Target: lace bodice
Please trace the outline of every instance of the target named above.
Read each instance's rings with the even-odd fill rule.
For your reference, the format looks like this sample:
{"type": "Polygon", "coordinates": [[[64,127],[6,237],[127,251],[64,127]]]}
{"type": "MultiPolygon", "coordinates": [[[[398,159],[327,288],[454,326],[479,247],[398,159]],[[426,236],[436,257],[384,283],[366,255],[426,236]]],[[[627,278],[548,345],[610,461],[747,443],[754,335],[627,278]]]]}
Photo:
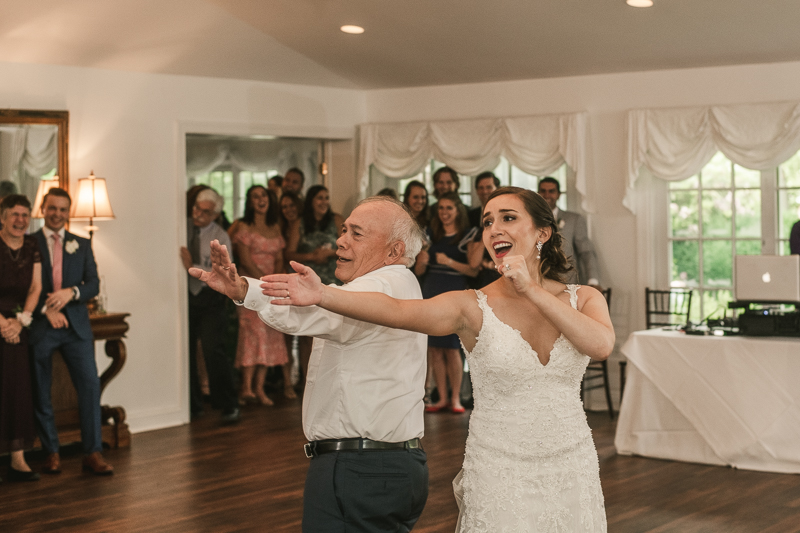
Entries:
{"type": "MultiPolygon", "coordinates": [[[[596,453],[580,397],[580,384],[590,358],[580,353],[562,334],[555,342],[547,365],[542,364],[537,354],[518,331],[499,320],[489,305],[485,294],[476,290],[478,303],[483,315],[483,323],[473,351],[466,353],[473,385],[474,407],[472,415],[462,478],[456,479],[456,492],[464,491],[459,531],[496,533],[546,531],[605,531],[605,518],[596,453]]],[[[571,306],[577,310],[577,285],[568,285],[571,306]]]]}

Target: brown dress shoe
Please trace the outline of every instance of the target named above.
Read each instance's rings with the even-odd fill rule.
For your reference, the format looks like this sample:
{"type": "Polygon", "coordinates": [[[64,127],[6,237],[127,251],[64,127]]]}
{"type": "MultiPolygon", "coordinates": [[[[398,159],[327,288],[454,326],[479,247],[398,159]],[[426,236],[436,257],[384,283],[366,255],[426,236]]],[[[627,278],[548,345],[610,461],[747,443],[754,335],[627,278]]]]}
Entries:
{"type": "Polygon", "coordinates": [[[47,474],[60,474],[61,472],[60,456],[59,453],[51,453],[47,455],[42,471],[47,474]]]}
{"type": "Polygon", "coordinates": [[[94,452],[84,457],[83,462],[83,470],[92,472],[95,475],[113,475],[113,467],[104,460],[100,452],[94,452]]]}

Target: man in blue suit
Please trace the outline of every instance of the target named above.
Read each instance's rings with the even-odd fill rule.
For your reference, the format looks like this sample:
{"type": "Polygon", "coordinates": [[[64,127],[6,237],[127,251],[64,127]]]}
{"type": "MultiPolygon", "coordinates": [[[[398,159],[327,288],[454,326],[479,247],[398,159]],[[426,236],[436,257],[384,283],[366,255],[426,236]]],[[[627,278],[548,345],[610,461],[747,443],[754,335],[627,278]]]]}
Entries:
{"type": "Polygon", "coordinates": [[[63,189],[53,187],[45,197],[42,205],[45,227],[34,234],[38,241],[42,262],[42,290],[31,327],[31,341],[33,357],[37,430],[47,456],[43,472],[53,474],[60,473],[59,441],[51,399],[52,369],[52,357],[54,350],[59,349],[67,366],[78,397],[81,436],[84,452],[83,469],[97,475],[112,475],[113,467],[102,458],[100,391],[100,384],[95,361],[94,342],[86,302],[98,294],[99,280],[90,241],[65,231],[71,204],[69,194],[63,189]]]}

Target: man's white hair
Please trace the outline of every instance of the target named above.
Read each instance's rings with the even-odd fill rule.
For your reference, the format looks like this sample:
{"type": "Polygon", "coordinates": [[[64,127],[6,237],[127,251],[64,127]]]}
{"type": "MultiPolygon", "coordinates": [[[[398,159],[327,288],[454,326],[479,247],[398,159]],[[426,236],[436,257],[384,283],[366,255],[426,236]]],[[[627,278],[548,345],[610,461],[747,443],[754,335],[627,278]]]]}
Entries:
{"type": "Polygon", "coordinates": [[[397,241],[401,241],[405,244],[404,259],[403,263],[409,268],[412,267],[425,242],[425,235],[423,230],[416,221],[406,206],[402,203],[387,196],[372,196],[360,201],[356,207],[369,203],[378,202],[384,202],[397,206],[403,212],[394,214],[391,227],[387,241],[389,245],[397,241]]]}
{"type": "Polygon", "coordinates": [[[215,190],[208,188],[210,189],[204,189],[198,194],[196,198],[195,203],[202,202],[214,202],[214,211],[217,215],[221,212],[224,204],[224,199],[215,190]]]}

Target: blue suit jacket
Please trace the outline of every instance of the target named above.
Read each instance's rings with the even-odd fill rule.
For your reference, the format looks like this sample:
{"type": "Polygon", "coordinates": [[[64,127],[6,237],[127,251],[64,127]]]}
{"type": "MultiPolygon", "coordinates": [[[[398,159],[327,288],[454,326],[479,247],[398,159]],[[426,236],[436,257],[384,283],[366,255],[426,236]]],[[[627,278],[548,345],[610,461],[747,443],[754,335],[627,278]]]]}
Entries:
{"type": "MultiPolygon", "coordinates": [[[[86,302],[97,295],[99,291],[99,283],[96,264],[89,240],[65,231],[64,244],[73,240],[78,243],[78,247],[72,254],[64,250],[62,256],[62,288],[77,286],[80,292],[79,301],[71,301],[62,309],[71,327],[81,339],[93,339],[86,302]]],[[[52,328],[46,317],[41,312],[48,294],[53,292],[52,267],[45,235],[41,229],[32,235],[37,239],[41,256],[42,286],[41,295],[34,314],[34,318],[31,328],[31,343],[43,338],[47,330],[52,328]]]]}

